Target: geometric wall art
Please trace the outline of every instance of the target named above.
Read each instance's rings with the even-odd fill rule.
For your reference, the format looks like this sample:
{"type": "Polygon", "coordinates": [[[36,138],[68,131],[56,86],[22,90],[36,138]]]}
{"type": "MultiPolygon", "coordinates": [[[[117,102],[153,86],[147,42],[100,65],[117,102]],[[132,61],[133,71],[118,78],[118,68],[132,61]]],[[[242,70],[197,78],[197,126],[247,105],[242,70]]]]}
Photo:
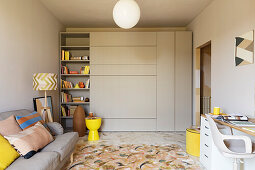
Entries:
{"type": "Polygon", "coordinates": [[[244,65],[251,64],[254,62],[254,31],[251,31],[247,33],[242,35],[235,38],[236,42],[235,53],[235,65],[238,66],[244,65]]]}

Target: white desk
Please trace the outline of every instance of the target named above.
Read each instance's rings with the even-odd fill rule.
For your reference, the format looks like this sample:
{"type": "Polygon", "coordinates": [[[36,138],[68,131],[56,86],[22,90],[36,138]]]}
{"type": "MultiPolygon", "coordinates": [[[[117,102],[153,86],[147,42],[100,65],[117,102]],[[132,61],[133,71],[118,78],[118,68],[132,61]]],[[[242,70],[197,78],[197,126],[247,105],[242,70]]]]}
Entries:
{"type": "MultiPolygon", "coordinates": [[[[204,115],[202,116],[201,117],[201,121],[200,142],[200,161],[204,167],[208,170],[232,170],[233,168],[233,159],[224,157],[218,150],[213,141],[209,127],[209,125],[208,121],[204,115]]],[[[227,128],[220,131],[223,133],[227,131],[230,132],[230,128],[233,128],[234,135],[243,135],[251,137],[249,138],[254,138],[255,134],[249,131],[243,130],[242,128],[227,124],[227,123],[217,120],[216,121],[216,122],[226,127],[227,128]]],[[[241,165],[241,170],[255,170],[255,159],[245,159],[243,165],[241,165]]]]}

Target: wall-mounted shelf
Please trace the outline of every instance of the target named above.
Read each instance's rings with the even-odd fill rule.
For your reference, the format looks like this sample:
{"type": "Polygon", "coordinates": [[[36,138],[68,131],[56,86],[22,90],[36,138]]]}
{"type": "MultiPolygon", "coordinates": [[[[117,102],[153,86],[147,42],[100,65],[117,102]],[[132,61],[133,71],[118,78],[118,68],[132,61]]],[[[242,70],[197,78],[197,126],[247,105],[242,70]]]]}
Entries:
{"type": "Polygon", "coordinates": [[[62,46],[60,47],[64,50],[89,50],[90,46],[62,46]]]}
{"type": "Polygon", "coordinates": [[[65,119],[73,119],[73,116],[64,116],[66,117],[63,116],[60,118],[65,119]]]}
{"type": "Polygon", "coordinates": [[[76,91],[85,90],[90,90],[90,88],[61,88],[61,90],[72,90],[76,91]]]}
{"type": "Polygon", "coordinates": [[[88,63],[91,61],[89,60],[61,60],[62,63],[88,63]]]}
{"type": "Polygon", "coordinates": [[[81,77],[85,76],[86,77],[90,76],[90,74],[61,74],[61,76],[81,76],[81,77]]]}
{"type": "Polygon", "coordinates": [[[91,103],[89,102],[69,102],[65,103],[61,103],[61,105],[88,105],[91,103]]]}

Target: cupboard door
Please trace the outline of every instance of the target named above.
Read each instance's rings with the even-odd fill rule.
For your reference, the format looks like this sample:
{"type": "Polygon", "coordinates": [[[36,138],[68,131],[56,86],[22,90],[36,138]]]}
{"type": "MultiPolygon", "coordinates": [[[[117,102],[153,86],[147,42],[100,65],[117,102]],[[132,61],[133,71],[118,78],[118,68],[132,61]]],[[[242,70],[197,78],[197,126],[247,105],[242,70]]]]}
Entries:
{"type": "Polygon", "coordinates": [[[174,66],[174,32],[158,32],[157,35],[157,130],[160,131],[173,131],[174,129],[174,66]]]}
{"type": "Polygon", "coordinates": [[[176,32],[175,44],[176,48],[175,65],[175,130],[178,131],[185,131],[185,129],[190,127],[192,123],[192,32],[184,31],[186,32],[176,32]]]}
{"type": "Polygon", "coordinates": [[[154,32],[92,32],[90,35],[90,46],[94,47],[95,46],[108,46],[112,47],[127,46],[156,46],[156,33],[154,32]]]}

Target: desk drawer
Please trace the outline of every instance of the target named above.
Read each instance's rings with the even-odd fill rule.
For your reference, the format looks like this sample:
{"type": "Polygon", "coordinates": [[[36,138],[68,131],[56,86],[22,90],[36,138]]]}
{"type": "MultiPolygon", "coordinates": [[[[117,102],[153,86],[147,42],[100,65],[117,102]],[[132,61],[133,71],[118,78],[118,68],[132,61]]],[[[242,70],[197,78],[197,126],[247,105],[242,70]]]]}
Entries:
{"type": "Polygon", "coordinates": [[[205,153],[204,153],[200,155],[200,161],[203,166],[208,170],[210,169],[211,162],[210,157],[210,156],[205,153]]]}

